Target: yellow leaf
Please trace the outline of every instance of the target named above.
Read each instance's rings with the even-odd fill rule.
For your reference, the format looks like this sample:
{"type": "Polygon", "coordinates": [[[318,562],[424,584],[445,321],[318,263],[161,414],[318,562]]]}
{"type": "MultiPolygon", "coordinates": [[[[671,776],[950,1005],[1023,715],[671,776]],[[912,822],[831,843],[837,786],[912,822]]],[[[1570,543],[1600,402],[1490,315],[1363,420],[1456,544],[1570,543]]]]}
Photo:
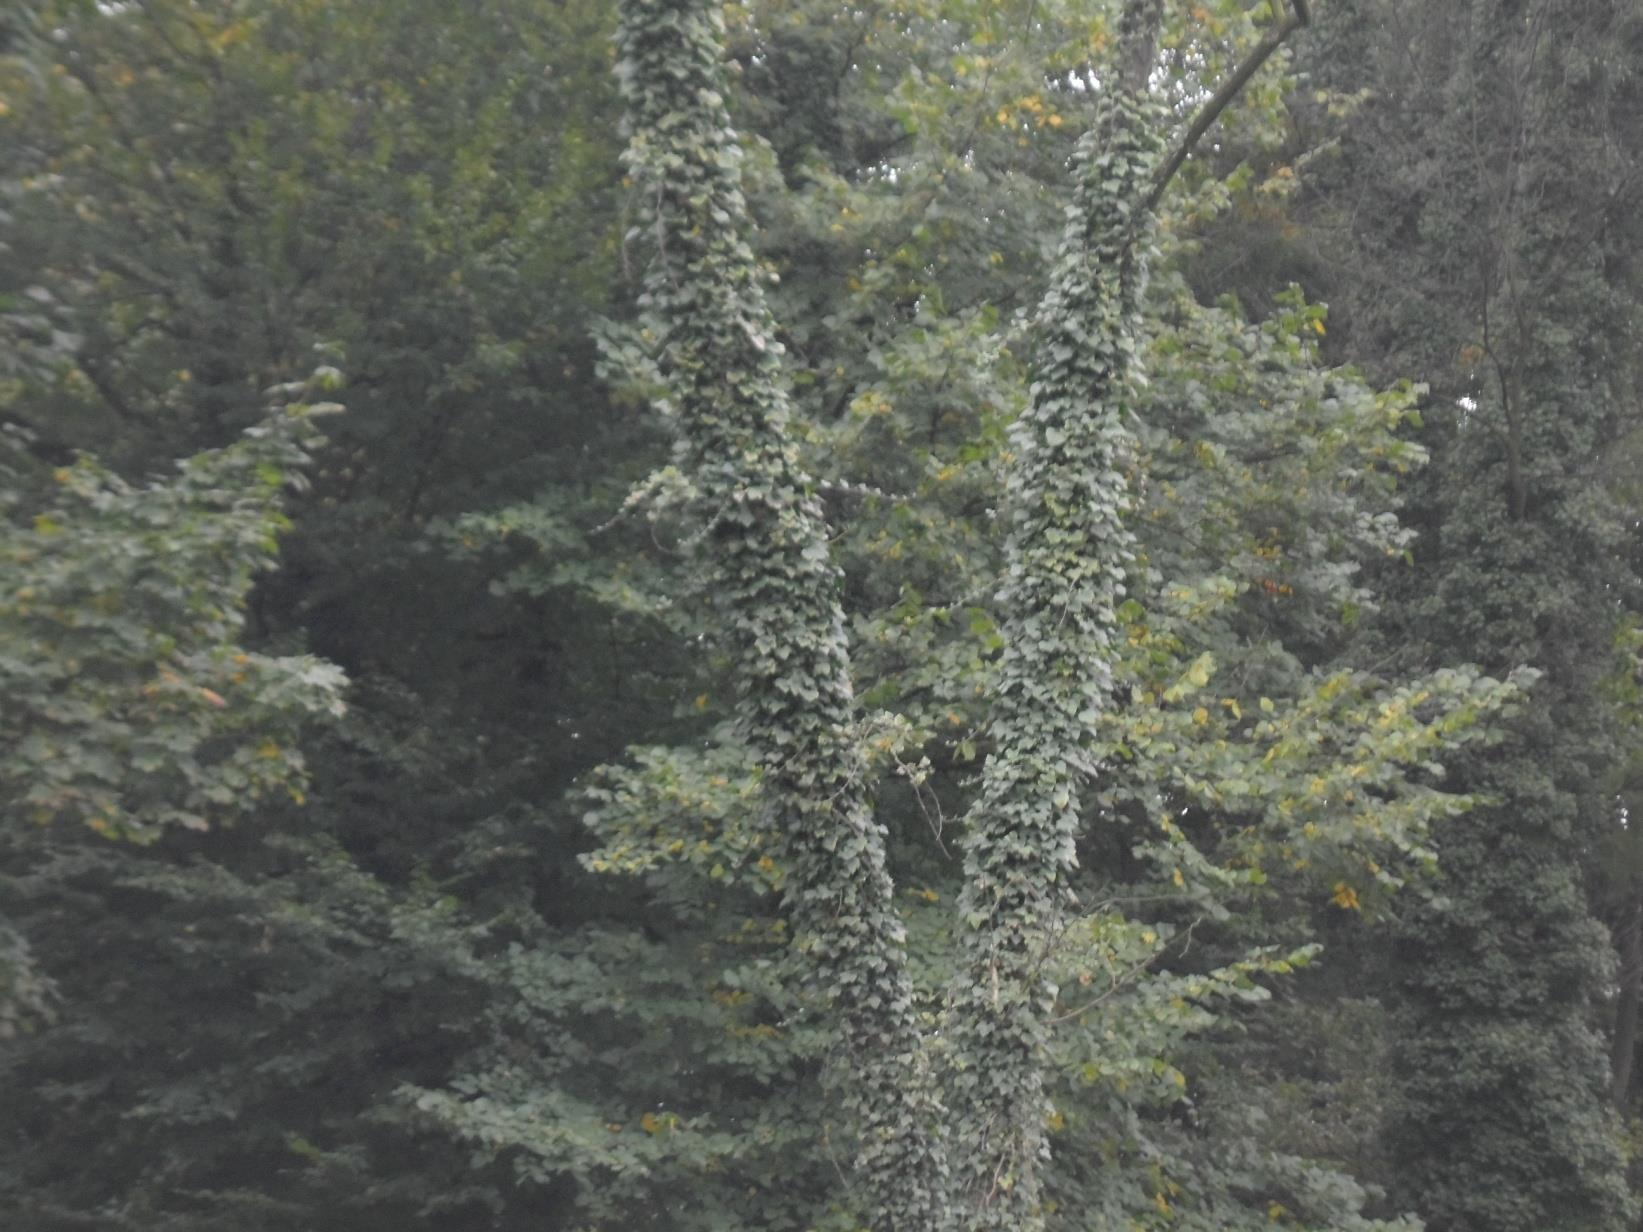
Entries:
{"type": "Polygon", "coordinates": [[[1203,707],[1199,707],[1194,710],[1192,715],[1193,721],[1197,725],[1205,725],[1208,721],[1209,715],[1207,709],[1203,707]]]}
{"type": "Polygon", "coordinates": [[[1208,684],[1211,675],[1214,669],[1214,660],[1210,654],[1206,653],[1198,657],[1186,672],[1185,677],[1190,684],[1200,688],[1208,684]]]}
{"type": "Polygon", "coordinates": [[[1180,869],[1177,868],[1173,870],[1172,877],[1173,883],[1178,887],[1184,887],[1184,877],[1180,869]]]}
{"type": "Polygon", "coordinates": [[[281,751],[278,745],[271,739],[263,742],[257,749],[257,757],[267,760],[274,760],[280,757],[281,751]]]}
{"type": "Polygon", "coordinates": [[[1354,888],[1343,881],[1335,883],[1331,900],[1335,905],[1343,909],[1356,911],[1360,909],[1359,899],[1354,888]]]}
{"type": "Polygon", "coordinates": [[[704,710],[708,704],[709,696],[706,692],[697,696],[694,703],[696,709],[700,710],[704,710]]]}
{"type": "Polygon", "coordinates": [[[663,1126],[659,1119],[653,1113],[647,1112],[642,1115],[640,1122],[641,1127],[646,1133],[654,1135],[662,1130],[663,1126]]]}
{"type": "Polygon", "coordinates": [[[251,22],[242,20],[230,24],[214,35],[208,40],[213,47],[219,50],[223,50],[245,39],[250,32],[251,22]]]}

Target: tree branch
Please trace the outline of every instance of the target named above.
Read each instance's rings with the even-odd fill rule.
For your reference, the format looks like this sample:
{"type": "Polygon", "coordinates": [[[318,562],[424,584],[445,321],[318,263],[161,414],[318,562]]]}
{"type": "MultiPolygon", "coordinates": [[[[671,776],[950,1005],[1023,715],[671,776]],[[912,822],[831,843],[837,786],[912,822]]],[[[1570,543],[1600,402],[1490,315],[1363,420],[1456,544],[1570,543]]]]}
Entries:
{"type": "MultiPolygon", "coordinates": [[[[1168,185],[1205,134],[1226,107],[1238,96],[1254,75],[1294,31],[1311,23],[1310,0],[1288,0],[1289,9],[1282,21],[1268,31],[1194,118],[1182,140],[1155,173],[1151,190],[1145,204],[1148,210],[1155,209],[1168,185]]],[[[1273,0],[1275,8],[1279,0],[1273,0]]]]}

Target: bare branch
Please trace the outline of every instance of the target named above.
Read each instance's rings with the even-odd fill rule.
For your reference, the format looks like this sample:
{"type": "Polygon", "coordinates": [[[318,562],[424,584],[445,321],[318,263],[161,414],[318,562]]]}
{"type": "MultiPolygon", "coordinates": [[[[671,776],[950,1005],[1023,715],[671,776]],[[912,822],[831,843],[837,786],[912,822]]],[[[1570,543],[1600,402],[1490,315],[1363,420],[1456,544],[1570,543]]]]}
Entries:
{"type": "Polygon", "coordinates": [[[1269,30],[1193,119],[1181,141],[1155,174],[1151,191],[1146,202],[1146,209],[1155,209],[1168,185],[1205,134],[1222,112],[1242,91],[1255,74],[1294,31],[1311,23],[1309,0],[1288,0],[1290,9],[1279,23],[1269,30]]]}

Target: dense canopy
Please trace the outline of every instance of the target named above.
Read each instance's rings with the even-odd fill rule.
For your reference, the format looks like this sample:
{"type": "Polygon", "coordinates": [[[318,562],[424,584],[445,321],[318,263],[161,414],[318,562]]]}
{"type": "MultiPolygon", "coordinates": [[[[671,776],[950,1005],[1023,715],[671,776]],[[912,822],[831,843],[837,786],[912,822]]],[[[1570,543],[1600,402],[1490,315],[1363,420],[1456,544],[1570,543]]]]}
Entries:
{"type": "Polygon", "coordinates": [[[1630,827],[1643,764],[1643,487],[1643,14],[1631,0],[470,0],[16,0],[0,18],[0,1227],[27,1232],[540,1232],[624,1229],[921,1232],[1623,1232],[1640,1219],[1643,850],[1630,827]]]}

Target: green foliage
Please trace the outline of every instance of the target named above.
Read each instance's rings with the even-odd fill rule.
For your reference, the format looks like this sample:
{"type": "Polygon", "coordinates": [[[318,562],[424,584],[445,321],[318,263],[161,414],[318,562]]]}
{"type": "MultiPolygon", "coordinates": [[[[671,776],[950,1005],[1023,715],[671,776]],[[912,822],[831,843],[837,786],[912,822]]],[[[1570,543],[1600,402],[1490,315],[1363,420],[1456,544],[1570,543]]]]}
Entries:
{"type": "MultiPolygon", "coordinates": [[[[104,842],[75,797],[43,828],[17,808],[0,850],[1,1207],[33,1228],[386,1232],[410,1228],[858,1228],[964,1219],[1009,1227],[1408,1230],[1408,1143],[1375,1135],[1397,1108],[1386,1082],[1408,1023],[1374,1001],[1392,966],[1386,920],[1441,939],[1413,965],[1463,1018],[1511,1000],[1564,1054],[1519,1031],[1472,1068],[1580,1124],[1599,1096],[1554,1068],[1593,1042],[1542,1011],[1533,988],[1591,979],[1589,928],[1551,929],[1540,952],[1483,945],[1501,926],[1450,883],[1427,905],[1437,855],[1527,919],[1548,903],[1579,924],[1567,876],[1493,878],[1499,852],[1460,838],[1521,830],[1489,797],[1590,745],[1565,672],[1535,641],[1613,603],[1550,581],[1522,611],[1504,568],[1588,552],[1582,513],[1518,541],[1505,521],[1448,517],[1483,508],[1505,460],[1452,414],[1443,303],[1389,242],[1343,286],[1316,281],[1336,229],[1314,227],[1331,155],[1314,127],[1378,118],[1354,43],[1296,77],[1263,72],[1164,200],[1149,291],[1086,247],[1114,228],[1109,125],[1119,4],[1061,0],[631,4],[620,59],[635,128],[623,183],[608,3],[32,1],[0,41],[0,415],[33,431],[15,460],[13,537],[53,579],[55,621],[31,609],[8,751],[75,700],[82,760],[29,764],[17,791],[74,767],[73,791],[147,805],[141,844],[104,842]],[[349,409],[310,450],[296,428],[240,441],[263,414],[258,390],[310,365],[316,343],[350,372],[349,409]],[[349,712],[302,734],[302,707],[257,711],[232,671],[315,653],[348,669],[349,712]],[[268,474],[204,481],[277,444],[314,484],[288,501],[278,570],[259,572],[281,492],[268,474]],[[179,760],[145,774],[95,753],[125,735],[178,742],[179,760]],[[1386,351],[1374,314],[1391,302],[1417,307],[1429,350],[1386,351]],[[75,638],[107,669],[52,677],[75,638]],[[165,669],[183,682],[156,713],[141,690],[165,669]],[[160,653],[167,636],[198,647],[192,675],[160,653]],[[269,738],[285,760],[238,767],[269,738]]],[[[1212,0],[1166,8],[1144,145],[1187,116],[1266,27],[1269,6],[1212,0]]],[[[1406,154],[1349,182],[1389,228],[1406,154]]],[[[1428,1090],[1462,1111],[1440,1128],[1455,1143],[1501,1096],[1428,1090]]],[[[1459,288],[1462,226],[1447,223],[1428,257],[1459,288]]],[[[1556,1178],[1475,1171],[1499,1192],[1556,1178]]],[[[1509,868],[1558,862],[1525,841],[1509,868]]]]}
{"type": "MultiPolygon", "coordinates": [[[[1141,818],[1155,813],[1161,781],[1207,811],[1245,813],[1261,799],[1273,824],[1235,826],[1221,854],[1237,871],[1224,870],[1177,833],[1158,846],[1164,893],[1222,912],[1251,886],[1291,879],[1316,858],[1325,894],[1356,903],[1358,889],[1341,878],[1347,868],[1368,887],[1401,880],[1375,859],[1422,861],[1425,823],[1465,805],[1418,777],[1439,772],[1431,757],[1506,703],[1511,691],[1462,673],[1390,688],[1372,677],[1327,672],[1310,681],[1296,654],[1314,658],[1371,600],[1350,578],[1362,560],[1403,546],[1393,519],[1361,516],[1363,497],[1387,494],[1396,472],[1421,456],[1396,437],[1408,395],[1375,398],[1351,375],[1312,372],[1322,313],[1299,301],[1263,331],[1182,303],[1159,357],[1190,398],[1191,418],[1246,417],[1221,456],[1250,454],[1250,463],[1214,471],[1195,450],[1168,498],[1213,499],[1250,528],[1242,579],[1192,578],[1204,593],[1188,603],[1159,575],[1142,571],[1135,582],[1157,610],[1158,636],[1148,637],[1140,608],[1125,612],[1125,678],[1170,694],[1171,733],[1153,746],[1150,719],[1120,706],[1087,761],[1112,750],[1118,770],[1104,807],[1141,801],[1141,818]],[[1194,693],[1211,682],[1206,642],[1252,663],[1281,700],[1300,690],[1305,700],[1267,725],[1226,708],[1227,724],[1203,722],[1194,693]],[[1280,596],[1306,612],[1306,635],[1272,623],[1251,597],[1241,600],[1253,619],[1229,619],[1226,601],[1254,593],[1276,568],[1268,553],[1290,536],[1296,578],[1280,596]],[[1253,384],[1273,407],[1246,411],[1240,398],[1253,384]],[[1182,343],[1181,325],[1198,321],[1205,338],[1182,343]],[[1304,435],[1318,447],[1275,448],[1273,443],[1304,435]],[[1148,753],[1132,769],[1125,734],[1148,753]],[[1154,683],[1171,665],[1187,684],[1154,683]],[[1209,385],[1200,379],[1204,364],[1224,366],[1209,385]],[[1276,628],[1296,647],[1286,652],[1271,641],[1276,628]],[[1230,748],[1228,728],[1250,742],[1230,748]],[[1257,362],[1235,367],[1248,347],[1257,362]]],[[[863,612],[861,673],[874,701],[908,705],[913,723],[865,726],[862,737],[920,804],[980,748],[964,718],[999,679],[991,654],[1010,643],[978,599],[952,604],[924,598],[926,585],[948,594],[989,585],[988,531],[973,498],[1009,465],[997,411],[1021,401],[1020,372],[997,342],[997,314],[944,308],[957,294],[942,284],[976,276],[972,268],[919,266],[908,251],[904,276],[886,277],[877,254],[894,250],[903,184],[854,186],[821,177],[812,165],[815,207],[801,221],[824,237],[845,233],[865,264],[836,272],[840,312],[806,312],[792,327],[810,362],[798,384],[808,403],[845,408],[837,427],[800,425],[799,434],[842,448],[854,481],[837,488],[850,511],[843,541],[855,601],[888,590],[886,607],[863,612]],[[984,412],[975,418],[945,413],[954,381],[978,391],[984,412]],[[876,338],[866,357],[839,349],[853,328],[876,338]],[[923,758],[903,757],[909,739],[931,741],[923,758]]],[[[692,916],[682,884],[762,889],[783,871],[736,821],[748,764],[727,748],[716,763],[656,750],[597,789],[594,822],[603,839],[594,868],[649,874],[671,908],[692,916]]],[[[937,910],[916,913],[914,968],[941,976],[952,939],[937,910]]],[[[1156,1029],[1099,1051],[1116,1068],[1150,1072],[1172,1046],[1156,1029]]],[[[928,230],[918,242],[951,263],[959,211],[937,240],[928,230]]],[[[1113,997],[1149,997],[1139,969],[1118,982],[1113,997]]],[[[1196,568],[1221,568],[1217,543],[1190,558],[1196,568]]],[[[905,161],[907,176],[926,175],[937,152],[905,161]]],[[[815,261],[815,242],[793,239],[795,260],[815,261]]],[[[1185,1001],[1182,1033],[1209,1020],[1185,1001]]],[[[1184,565],[1181,549],[1157,539],[1157,556],[1184,565]]],[[[1248,695],[1250,714],[1276,714],[1276,704],[1248,695]]],[[[1176,452],[1169,434],[1155,432],[1149,444],[1176,452]]],[[[1276,957],[1235,958],[1254,972],[1276,957]]],[[[1230,1183],[1210,1169],[1199,1175],[1208,1187],[1230,1183]]],[[[1154,400],[1173,415],[1172,385],[1154,400]]],[[[1184,500],[1174,516],[1185,525],[1196,513],[1184,500]]],[[[1180,441],[1201,428],[1183,422],[1180,441]]]]}
{"type": "Polygon", "coordinates": [[[418,1127],[395,1086],[443,1073],[471,1034],[452,1028],[482,996],[471,953],[475,931],[456,918],[451,900],[432,890],[390,894],[324,838],[299,837],[300,822],[271,843],[242,830],[202,836],[176,831],[141,849],[82,836],[24,865],[8,850],[2,880],[8,909],[36,942],[35,961],[56,977],[55,1020],[49,1028],[9,1043],[5,1084],[8,1124],[0,1170],[0,1200],[21,1225],[46,1229],[102,1224],[201,1231],[226,1225],[262,1230],[394,1228],[424,1220],[485,1218],[496,1202],[489,1179],[468,1170],[466,1155],[418,1127]],[[80,941],[88,928],[101,938],[93,948],[80,941]]]}
{"type": "Polygon", "coordinates": [[[0,768],[0,800],[15,823],[77,822],[104,834],[150,841],[170,825],[202,830],[253,810],[260,798],[281,791],[301,802],[306,777],[298,736],[309,715],[342,712],[340,671],[311,657],[258,654],[243,649],[246,595],[256,574],[274,566],[277,534],[287,526],[280,499],[316,442],[309,416],[329,408],[297,405],[281,409],[234,446],[185,460],[174,479],[131,486],[86,456],[52,475],[60,492],[42,509],[16,491],[0,492],[9,528],[0,556],[0,692],[6,699],[0,733],[8,751],[0,768]]]}
{"type": "Polygon", "coordinates": [[[51,1015],[52,984],[38,972],[28,941],[10,924],[0,920],[0,1039],[10,1039],[49,1020],[51,1015]]]}
{"type": "Polygon", "coordinates": [[[819,993],[838,1016],[836,1076],[857,1142],[857,1162],[871,1219],[888,1229],[944,1227],[946,1167],[938,1142],[941,1112],[927,1080],[883,843],[854,729],[854,707],[837,568],[831,560],[821,508],[789,437],[789,410],[775,325],[759,285],[765,276],[752,252],[734,135],[723,95],[722,18],[715,6],[634,0],[623,8],[618,68],[629,110],[629,165],[657,240],[643,300],[672,410],[680,420],[678,468],[691,487],[698,551],[739,688],[738,731],[759,767],[771,856],[782,872],[793,940],[819,993]]]}
{"type": "Polygon", "coordinates": [[[1376,3],[1346,6],[1338,33],[1362,48],[1384,89],[1338,125],[1343,164],[1320,176],[1319,211],[1375,219],[1340,254],[1378,276],[1341,288],[1353,343],[1375,335],[1381,361],[1420,370],[1434,390],[1425,433],[1434,461],[1415,491],[1415,567],[1386,611],[1383,636],[1412,660],[1536,668],[1538,680],[1501,742],[1451,758],[1452,780],[1485,803],[1434,833],[1440,876],[1405,913],[1396,951],[1398,998],[1391,1062],[1399,1083],[1386,1135],[1398,1191],[1440,1230],[1629,1227],[1619,1134],[1605,1106],[1606,1068],[1596,1026],[1613,959],[1583,891],[1594,853],[1611,849],[1617,809],[1600,786],[1617,762],[1618,717],[1601,681],[1612,675],[1616,625],[1637,591],[1629,546],[1636,513],[1601,482],[1604,455],[1628,434],[1636,365],[1619,323],[1634,313],[1638,286],[1629,266],[1636,198],[1618,151],[1637,137],[1635,72],[1601,67],[1627,61],[1641,30],[1630,6],[1579,2],[1541,5],[1528,29],[1515,5],[1434,11],[1394,36],[1376,3]],[[1379,293],[1388,281],[1406,288],[1394,302],[1379,293]],[[1410,158],[1410,133],[1418,133],[1419,167],[1410,158]]]}
{"type": "Polygon", "coordinates": [[[1007,495],[1014,517],[1005,552],[1003,645],[990,730],[994,744],[965,837],[964,893],[958,906],[969,929],[967,962],[950,1013],[955,1034],[957,1106],[969,1127],[965,1185],[980,1212],[974,1227],[1023,1228],[1042,1226],[1038,1171],[1045,1143],[1044,1057],[1055,986],[1043,963],[1044,937],[1060,926],[1057,900],[1075,857],[1081,780],[1091,771],[1086,759],[1112,687],[1111,670],[1124,577],[1134,559],[1123,517],[1130,500],[1123,472],[1131,451],[1122,420],[1135,343],[1134,319],[1151,226],[1142,203],[1161,142],[1156,112],[1115,91],[1104,114],[1078,146],[1076,185],[1058,266],[1042,306],[1031,402],[1012,436],[1013,465],[1007,495]]]}
{"type": "MultiPolygon", "coordinates": [[[[311,367],[314,342],[347,356],[349,414],[331,421],[281,541],[282,569],[258,575],[240,650],[276,662],[310,650],[350,669],[350,712],[319,741],[287,739],[284,716],[246,738],[306,761],[308,803],[297,810],[284,788],[230,801],[255,823],[199,836],[174,826],[141,850],[16,817],[0,883],[0,907],[29,941],[36,974],[57,981],[56,1026],[7,1056],[0,1102],[20,1112],[0,1149],[6,1209],[42,1228],[118,1219],[130,1227],[396,1228],[557,1217],[561,1194],[516,1188],[505,1169],[470,1168],[470,1150],[392,1094],[401,1083],[444,1084],[489,1022],[461,979],[418,996],[433,968],[387,919],[393,904],[429,901],[427,878],[456,877],[464,912],[539,893],[549,913],[578,911],[563,863],[491,853],[575,851],[575,818],[519,819],[524,803],[556,799],[575,770],[620,748],[682,656],[653,640],[613,643],[603,611],[578,595],[490,596],[490,570],[426,525],[575,476],[582,510],[620,492],[647,464],[645,430],[594,392],[587,324],[619,270],[618,183],[606,4],[280,4],[100,6],[35,4],[57,37],[14,44],[0,64],[0,178],[7,208],[0,288],[62,334],[73,354],[5,373],[3,414],[34,429],[23,516],[65,503],[48,471],[90,448],[140,496],[135,479],[232,441],[262,417],[259,388],[311,367]],[[267,830],[311,835],[349,875],[329,893],[259,841],[267,830]],[[207,1068],[222,1117],[138,1113],[196,1076],[207,1068]],[[354,932],[321,945],[268,921],[278,916],[346,918],[354,932]],[[167,910],[126,880],[164,874],[178,893],[167,910]]],[[[255,480],[192,513],[228,516],[220,530],[188,520],[183,549],[250,522],[255,480]]],[[[188,694],[219,725],[246,717],[236,684],[201,680],[234,708],[188,694]]],[[[209,774],[232,744],[200,747],[209,774]]]]}

